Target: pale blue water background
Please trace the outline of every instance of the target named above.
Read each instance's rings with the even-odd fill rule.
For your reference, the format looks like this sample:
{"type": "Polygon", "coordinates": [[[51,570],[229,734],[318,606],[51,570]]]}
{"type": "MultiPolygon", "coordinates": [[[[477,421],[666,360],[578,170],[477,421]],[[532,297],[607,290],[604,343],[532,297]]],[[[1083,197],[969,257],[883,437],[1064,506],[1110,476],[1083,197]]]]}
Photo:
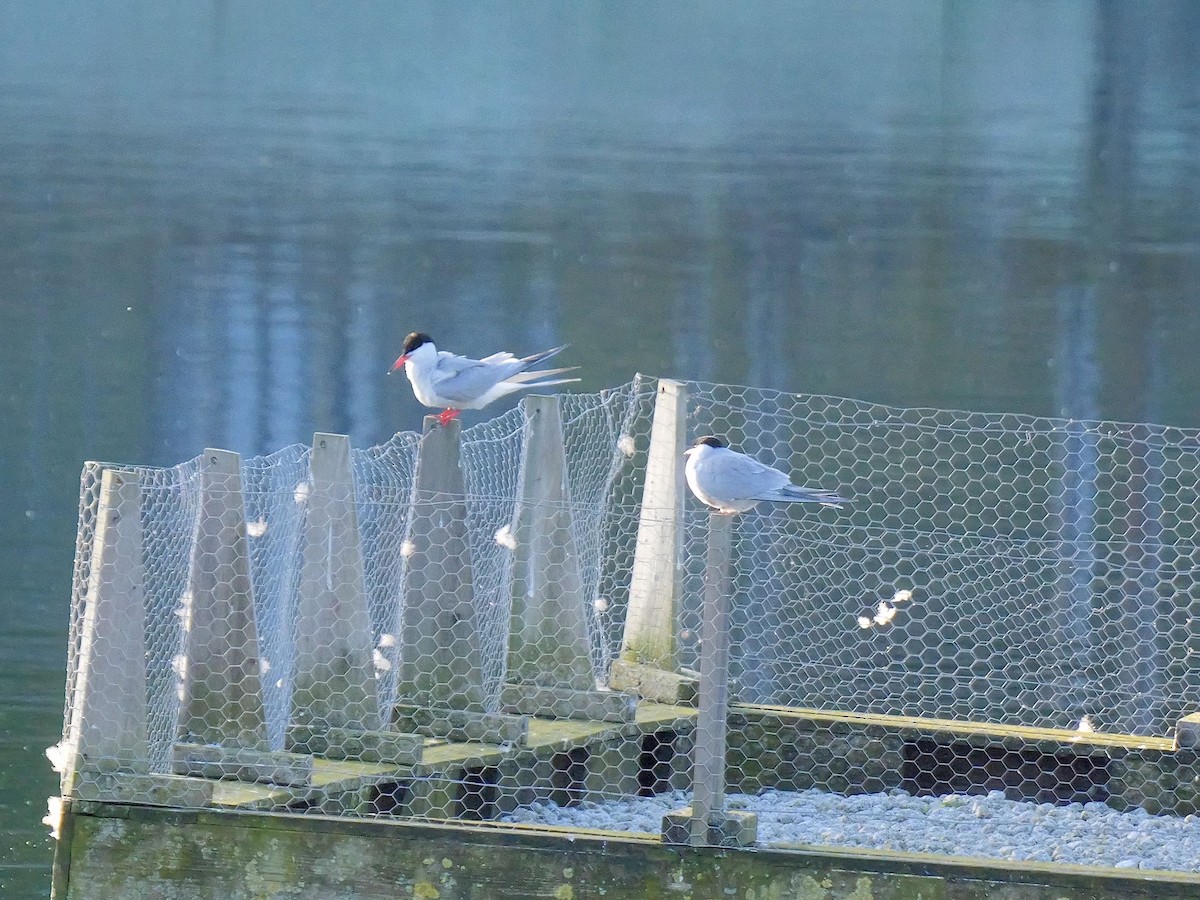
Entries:
{"type": "Polygon", "coordinates": [[[111,2],[0,0],[0,810],[0,897],[45,897],[52,846],[38,822],[57,783],[41,752],[59,733],[78,468],[88,458],[171,464],[215,444],[253,455],[309,438],[314,430],[346,431],[360,447],[420,422],[406,383],[383,377],[404,333],[418,326],[461,352],[529,351],[567,340],[589,391],[623,382],[635,371],[852,396],[891,403],[1200,423],[1200,5],[1187,2],[605,3],[111,2]]]}

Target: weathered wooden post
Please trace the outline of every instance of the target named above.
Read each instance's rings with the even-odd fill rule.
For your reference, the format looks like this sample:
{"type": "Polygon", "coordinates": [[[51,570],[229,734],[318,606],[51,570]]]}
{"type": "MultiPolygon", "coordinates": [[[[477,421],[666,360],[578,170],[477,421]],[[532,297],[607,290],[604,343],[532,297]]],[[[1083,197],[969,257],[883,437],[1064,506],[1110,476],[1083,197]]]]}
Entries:
{"type": "Polygon", "coordinates": [[[200,470],[200,508],[191,557],[185,619],[185,665],[179,727],[181,739],[202,743],[240,746],[268,750],[259,671],[258,650],[238,454],[208,447],[203,454],[200,470]]]}
{"type": "MultiPolygon", "coordinates": [[[[507,675],[510,681],[502,687],[501,708],[506,712],[550,718],[567,718],[624,723],[636,720],[636,698],[629,694],[598,690],[591,660],[587,610],[575,537],[558,396],[530,396],[524,398],[524,444],[516,507],[512,526],[513,582],[507,675]]],[[[533,767],[505,761],[498,768],[497,801],[501,809],[561,795],[553,785],[564,780],[570,785],[565,794],[573,801],[589,793],[610,796],[634,796],[639,788],[640,740],[629,739],[604,742],[566,754],[555,754],[533,767]]]]}
{"type": "Polygon", "coordinates": [[[291,721],[287,736],[290,749],[323,756],[403,764],[419,761],[424,743],[419,736],[382,729],[374,675],[373,642],[367,608],[363,562],[361,554],[349,440],[345,435],[316,433],[313,442],[295,632],[295,663],[291,721]]]}
{"type": "Polygon", "coordinates": [[[507,674],[512,682],[589,691],[595,687],[579,569],[565,479],[565,462],[557,397],[531,396],[525,398],[524,451],[520,471],[518,496],[513,525],[513,588],[507,674]]]}
{"type": "Polygon", "coordinates": [[[755,843],[757,835],[757,817],[753,813],[725,810],[729,646],[730,642],[730,597],[731,593],[730,554],[733,517],[712,511],[709,517],[709,526],[701,636],[699,701],[693,767],[693,799],[691,808],[665,815],[663,823],[664,840],[673,843],[687,843],[692,845],[749,846],[755,843]]]}
{"type": "Polygon", "coordinates": [[[461,424],[456,420],[441,427],[436,416],[426,416],[415,472],[411,518],[405,543],[407,562],[400,638],[400,662],[395,713],[397,725],[404,730],[458,740],[524,744],[529,722],[527,718],[490,713],[485,710],[477,621],[474,600],[464,481],[460,463],[461,424]]]}
{"type": "Polygon", "coordinates": [[[684,489],[684,453],[686,441],[687,391],[683,383],[661,378],[658,387],[649,448],[627,614],[620,658],[614,662],[610,674],[611,687],[665,702],[687,702],[695,697],[695,681],[677,673],[678,661],[676,634],[681,585],[682,522],[684,489]]]}
{"type": "Polygon", "coordinates": [[[513,584],[508,661],[508,682],[502,690],[501,705],[506,711],[521,714],[609,721],[632,721],[637,708],[631,695],[598,690],[591,660],[588,618],[573,527],[558,397],[532,395],[524,398],[525,439],[513,527],[513,584]]]}
{"type": "Polygon", "coordinates": [[[731,580],[729,571],[732,517],[713,513],[710,517],[701,630],[700,689],[694,765],[693,808],[693,837],[698,824],[705,826],[714,822],[724,811],[725,787],[725,756],[728,703],[728,676],[730,629],[730,598],[731,580]]]}
{"type": "Polygon", "coordinates": [[[81,799],[115,800],[183,806],[204,806],[212,799],[212,785],[168,775],[150,774],[147,728],[147,674],[145,656],[144,544],[141,517],[141,491],[135,474],[103,470],[80,634],[80,644],[73,690],[62,784],[63,796],[81,799]]]}
{"type": "Polygon", "coordinates": [[[259,653],[240,470],[240,456],[230,451],[208,448],[201,458],[199,515],[194,534],[184,614],[184,654],[180,672],[181,702],[178,724],[179,742],[172,748],[175,773],[211,777],[229,777],[291,785],[309,784],[312,772],[312,758],[269,751],[261,688],[259,653]]]}

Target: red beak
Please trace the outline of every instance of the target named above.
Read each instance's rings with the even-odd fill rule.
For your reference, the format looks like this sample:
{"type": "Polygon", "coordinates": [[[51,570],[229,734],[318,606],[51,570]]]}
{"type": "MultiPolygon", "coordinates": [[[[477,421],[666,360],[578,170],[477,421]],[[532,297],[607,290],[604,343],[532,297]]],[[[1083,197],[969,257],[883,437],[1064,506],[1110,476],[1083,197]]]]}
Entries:
{"type": "Polygon", "coordinates": [[[389,374],[401,368],[407,361],[409,357],[407,353],[399,357],[394,363],[389,371],[389,374]]]}

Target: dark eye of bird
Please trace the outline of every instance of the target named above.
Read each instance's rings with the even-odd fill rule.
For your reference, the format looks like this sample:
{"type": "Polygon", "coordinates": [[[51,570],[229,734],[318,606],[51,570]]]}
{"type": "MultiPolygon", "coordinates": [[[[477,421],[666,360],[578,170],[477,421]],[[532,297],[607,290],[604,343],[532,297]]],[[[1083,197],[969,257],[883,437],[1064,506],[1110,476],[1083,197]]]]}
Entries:
{"type": "Polygon", "coordinates": [[[402,349],[402,353],[410,353],[418,347],[426,343],[433,342],[429,335],[419,332],[412,332],[406,336],[402,349]]]}

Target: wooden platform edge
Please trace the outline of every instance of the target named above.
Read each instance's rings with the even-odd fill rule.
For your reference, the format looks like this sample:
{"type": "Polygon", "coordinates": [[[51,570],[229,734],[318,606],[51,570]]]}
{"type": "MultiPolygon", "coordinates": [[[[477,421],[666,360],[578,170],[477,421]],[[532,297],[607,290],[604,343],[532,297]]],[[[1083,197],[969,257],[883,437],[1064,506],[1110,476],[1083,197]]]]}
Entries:
{"type": "Polygon", "coordinates": [[[698,695],[698,679],[671,671],[618,658],[611,666],[609,682],[613,690],[633,694],[645,700],[669,704],[696,704],[698,695]]]}
{"type": "Polygon", "coordinates": [[[485,895],[494,898],[590,896],[597,885],[604,885],[608,900],[628,900],[658,893],[685,898],[755,893],[764,896],[923,896],[932,900],[975,900],[1002,895],[1010,900],[1033,900],[1051,895],[1065,900],[1143,898],[1182,900],[1200,892],[1200,875],[1154,871],[1134,874],[1098,867],[1025,864],[839,849],[760,848],[752,852],[668,845],[652,838],[562,829],[562,833],[501,825],[451,824],[338,818],[318,815],[201,810],[168,810],[122,804],[76,801],[68,805],[55,865],[62,876],[55,884],[54,900],[93,900],[116,896],[138,896],[152,883],[186,896],[230,896],[253,880],[266,892],[295,889],[302,881],[314,895],[361,896],[439,896],[443,900],[485,895]],[[207,862],[215,852],[222,866],[207,862]],[[330,867],[333,857],[347,864],[330,867]]]}
{"type": "Polygon", "coordinates": [[[551,718],[565,718],[589,721],[614,722],[631,722],[636,719],[637,699],[634,695],[612,691],[588,691],[528,684],[505,683],[501,690],[501,710],[509,714],[551,718]]]}
{"type": "Polygon", "coordinates": [[[1131,750],[1154,750],[1168,752],[1178,749],[1179,743],[1176,737],[1157,737],[1132,734],[1078,731],[965,720],[955,720],[797,707],[738,703],[730,703],[731,713],[828,723],[843,723],[861,726],[878,726],[886,729],[926,734],[946,734],[964,738],[974,735],[997,739],[1015,739],[1027,742],[1046,742],[1067,745],[1081,744],[1101,748],[1107,747],[1131,750]]]}

